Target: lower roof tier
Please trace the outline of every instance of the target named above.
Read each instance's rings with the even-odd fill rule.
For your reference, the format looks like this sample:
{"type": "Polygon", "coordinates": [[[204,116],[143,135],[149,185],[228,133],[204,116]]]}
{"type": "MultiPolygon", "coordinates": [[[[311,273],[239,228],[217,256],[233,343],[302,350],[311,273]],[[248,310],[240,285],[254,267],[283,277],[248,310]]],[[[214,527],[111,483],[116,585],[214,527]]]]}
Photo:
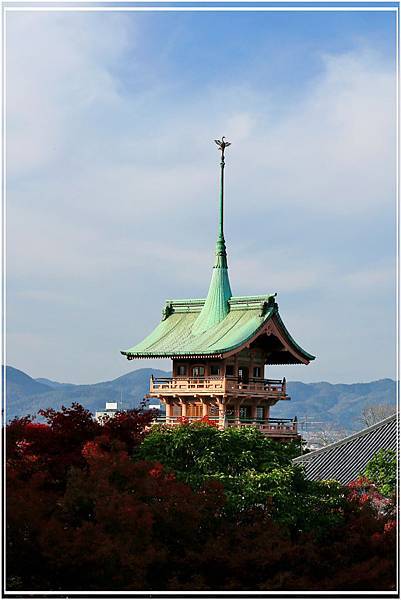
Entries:
{"type": "Polygon", "coordinates": [[[266,350],[268,364],[307,364],[316,357],[303,350],[292,338],[280,318],[274,296],[270,294],[265,296],[233,297],[228,301],[230,311],[219,323],[200,333],[193,333],[193,327],[204,304],[205,299],[167,301],[163,313],[163,319],[155,329],[142,342],[121,353],[129,359],[140,358],[160,358],[164,357],[177,358],[185,357],[202,358],[224,358],[237,353],[243,348],[258,345],[266,350]]]}

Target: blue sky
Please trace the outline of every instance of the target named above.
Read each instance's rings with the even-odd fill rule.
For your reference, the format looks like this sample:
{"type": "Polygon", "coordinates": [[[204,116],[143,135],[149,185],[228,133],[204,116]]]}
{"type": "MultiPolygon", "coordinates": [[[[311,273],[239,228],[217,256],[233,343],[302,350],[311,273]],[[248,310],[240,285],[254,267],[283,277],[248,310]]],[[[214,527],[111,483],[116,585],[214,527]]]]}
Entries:
{"type": "Polygon", "coordinates": [[[110,379],[138,366],[169,366],[163,361],[128,363],[118,353],[143,338],[158,321],[166,297],[201,297],[208,289],[217,224],[218,156],[212,140],[225,134],[232,142],[226,161],[226,229],[232,289],[235,295],[277,292],[281,315],[296,340],[318,358],[313,365],[270,369],[271,375],[306,381],[353,382],[395,376],[395,15],[389,12],[297,12],[161,13],[9,13],[7,17],[7,362],[33,375],[78,383],[110,379]]]}

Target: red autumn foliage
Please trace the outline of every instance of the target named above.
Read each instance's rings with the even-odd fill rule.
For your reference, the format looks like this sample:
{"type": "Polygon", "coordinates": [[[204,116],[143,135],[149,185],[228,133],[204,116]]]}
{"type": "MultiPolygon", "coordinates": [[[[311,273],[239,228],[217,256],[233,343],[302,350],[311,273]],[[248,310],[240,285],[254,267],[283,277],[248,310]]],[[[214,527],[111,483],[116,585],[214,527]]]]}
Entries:
{"type": "Polygon", "coordinates": [[[219,424],[217,420],[215,419],[209,419],[211,418],[207,415],[204,415],[199,421],[199,422],[204,423],[213,427],[218,428],[219,424]]]}
{"type": "Polygon", "coordinates": [[[158,462],[137,461],[133,455],[145,435],[153,414],[137,410],[119,415],[116,420],[99,424],[79,404],[59,411],[42,411],[48,423],[38,424],[27,418],[14,420],[7,428],[7,557],[8,589],[23,590],[278,590],[394,590],[395,554],[395,515],[377,497],[371,483],[364,481],[350,485],[341,526],[328,528],[325,534],[294,532],[273,522],[266,509],[261,508],[243,511],[233,518],[225,513],[225,496],[222,484],[212,481],[198,491],[179,481],[158,462]]]}
{"type": "Polygon", "coordinates": [[[396,499],[394,494],[389,498],[380,493],[375,483],[371,481],[365,476],[360,476],[348,485],[348,500],[351,506],[353,505],[355,509],[374,516],[376,524],[381,524],[382,530],[373,534],[375,540],[383,539],[387,537],[387,541],[390,535],[395,536],[396,530],[396,499]]]}

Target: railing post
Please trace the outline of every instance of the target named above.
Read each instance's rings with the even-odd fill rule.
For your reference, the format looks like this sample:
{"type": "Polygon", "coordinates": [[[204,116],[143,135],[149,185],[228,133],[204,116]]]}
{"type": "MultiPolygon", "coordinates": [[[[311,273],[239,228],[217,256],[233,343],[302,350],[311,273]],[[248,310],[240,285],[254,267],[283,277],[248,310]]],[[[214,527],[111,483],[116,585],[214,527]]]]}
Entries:
{"type": "Polygon", "coordinates": [[[286,379],[284,376],[282,384],[282,391],[284,396],[286,396],[286,379]]]}

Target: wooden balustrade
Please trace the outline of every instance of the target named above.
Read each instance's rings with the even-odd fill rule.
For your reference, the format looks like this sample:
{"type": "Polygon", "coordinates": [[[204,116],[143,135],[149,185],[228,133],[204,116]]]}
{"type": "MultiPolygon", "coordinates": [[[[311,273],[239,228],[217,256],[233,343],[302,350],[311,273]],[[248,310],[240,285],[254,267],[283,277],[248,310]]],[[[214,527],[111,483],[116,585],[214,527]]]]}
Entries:
{"type": "Polygon", "coordinates": [[[251,378],[245,382],[235,377],[221,377],[217,376],[203,377],[186,377],[154,378],[152,375],[150,383],[150,394],[155,395],[183,395],[206,394],[220,395],[231,394],[237,396],[253,396],[272,397],[280,399],[287,399],[286,390],[286,380],[261,379],[251,378]]]}
{"type": "MultiPolygon", "coordinates": [[[[251,419],[241,418],[237,419],[233,417],[220,418],[217,416],[209,416],[208,420],[224,427],[247,427],[251,426],[256,427],[264,434],[270,437],[298,437],[297,423],[297,419],[251,419]]],[[[160,416],[155,419],[155,423],[171,425],[179,425],[184,422],[189,423],[200,421],[201,417],[160,416]]]]}
{"type": "Polygon", "coordinates": [[[178,392],[182,393],[202,391],[224,391],[224,378],[218,377],[206,377],[192,378],[184,377],[162,378],[155,378],[151,377],[150,388],[151,393],[159,391],[163,392],[168,391],[178,392]]]}

